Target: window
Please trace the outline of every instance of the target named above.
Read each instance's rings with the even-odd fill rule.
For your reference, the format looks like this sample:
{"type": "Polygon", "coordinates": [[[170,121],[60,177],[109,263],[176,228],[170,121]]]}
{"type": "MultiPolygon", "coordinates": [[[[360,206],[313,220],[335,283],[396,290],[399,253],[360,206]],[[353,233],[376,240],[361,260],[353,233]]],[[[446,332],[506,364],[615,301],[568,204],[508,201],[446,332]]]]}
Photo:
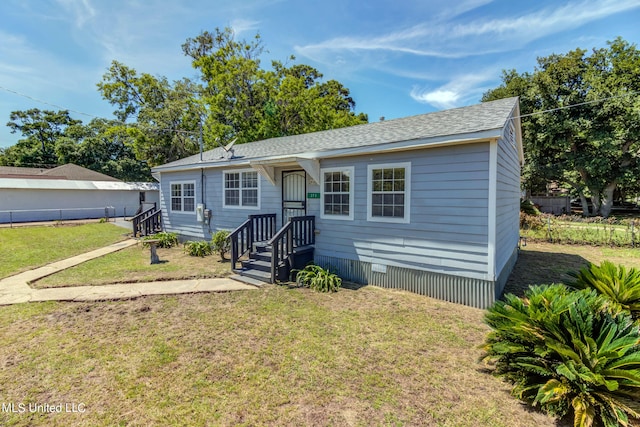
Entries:
{"type": "Polygon", "coordinates": [[[170,183],[171,191],[171,212],[195,213],[195,181],[188,182],[174,182],[170,183]]]}
{"type": "Polygon", "coordinates": [[[224,172],[223,175],[224,195],[223,206],[227,208],[259,208],[259,179],[257,171],[251,170],[242,171],[224,172]]]}
{"type": "Polygon", "coordinates": [[[354,173],[354,167],[344,167],[342,168],[330,168],[321,170],[321,177],[322,203],[321,218],[353,220],[353,206],[354,202],[353,191],[354,185],[353,181],[354,173]]]}
{"type": "Polygon", "coordinates": [[[411,166],[409,162],[393,164],[372,165],[368,165],[368,211],[367,219],[370,221],[375,221],[409,223],[410,213],[409,205],[410,197],[410,188],[411,166]]]}

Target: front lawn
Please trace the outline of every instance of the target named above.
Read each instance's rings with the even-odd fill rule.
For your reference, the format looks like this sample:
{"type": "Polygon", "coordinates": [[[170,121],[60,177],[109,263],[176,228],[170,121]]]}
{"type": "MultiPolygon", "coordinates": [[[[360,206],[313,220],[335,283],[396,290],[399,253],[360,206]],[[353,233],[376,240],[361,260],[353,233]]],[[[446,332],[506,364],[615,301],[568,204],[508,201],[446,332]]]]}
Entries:
{"type": "Polygon", "coordinates": [[[116,283],[148,282],[159,280],[172,280],[198,278],[223,277],[231,273],[229,262],[220,262],[218,255],[203,257],[195,257],[185,254],[182,246],[175,247],[168,249],[158,248],[157,253],[162,263],[151,265],[149,250],[140,244],[93,260],[92,260],[34,282],[30,285],[35,288],[93,285],[100,285],[116,283]]]}
{"type": "MultiPolygon", "coordinates": [[[[0,307],[0,327],[3,339],[0,351],[0,391],[1,400],[0,425],[31,426],[110,425],[296,425],[328,425],[539,426],[558,425],[555,420],[525,406],[509,395],[510,385],[488,374],[478,359],[488,328],[482,322],[484,311],[400,291],[368,287],[323,295],[304,289],[270,285],[259,291],[144,297],[133,300],[83,303],[59,302],[21,304],[0,307]],[[45,404],[64,412],[44,411],[45,404]]],[[[41,286],[93,284],[227,274],[229,263],[219,263],[216,256],[197,258],[184,256],[181,248],[158,252],[165,263],[150,266],[148,250],[137,246],[87,263],[37,283],[41,286]]],[[[632,266],[640,266],[640,250],[531,243],[524,248],[506,290],[517,292],[528,284],[564,281],[566,271],[606,259],[632,266]]],[[[59,255],[75,242],[39,240],[48,251],[59,255]]],[[[3,256],[12,252],[2,246],[3,256]]]]}
{"type": "Polygon", "coordinates": [[[37,303],[0,307],[0,324],[4,339],[0,354],[0,395],[5,403],[82,405],[84,413],[0,413],[0,425],[32,426],[107,425],[248,425],[293,426],[308,425],[342,425],[538,426],[554,425],[552,418],[530,411],[508,395],[509,386],[485,372],[477,361],[487,328],[482,323],[483,311],[403,292],[367,287],[356,290],[344,289],[334,294],[318,294],[305,289],[270,286],[260,291],[147,297],[124,301],[85,303],[37,303]]]}
{"type": "Polygon", "coordinates": [[[0,278],[2,278],[56,261],[67,258],[127,239],[127,232],[124,228],[108,223],[91,223],[93,224],[7,228],[0,228],[0,278]]]}

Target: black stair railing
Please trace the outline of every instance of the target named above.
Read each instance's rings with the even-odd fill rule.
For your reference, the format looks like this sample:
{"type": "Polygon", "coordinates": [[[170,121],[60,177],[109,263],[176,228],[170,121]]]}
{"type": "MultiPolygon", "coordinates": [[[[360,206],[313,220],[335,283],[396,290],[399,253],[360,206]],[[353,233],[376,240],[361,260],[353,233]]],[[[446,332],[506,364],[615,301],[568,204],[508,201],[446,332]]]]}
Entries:
{"type": "Polygon", "coordinates": [[[155,204],[152,207],[134,216],[132,219],[133,237],[139,237],[146,236],[153,234],[162,230],[162,212],[155,204]]]}
{"type": "Polygon", "coordinates": [[[228,239],[230,240],[231,252],[231,267],[235,270],[239,258],[251,251],[254,243],[268,241],[273,237],[275,230],[276,218],[276,214],[260,214],[258,215],[250,215],[246,221],[229,234],[228,239]]]}
{"type": "Polygon", "coordinates": [[[283,264],[288,261],[293,253],[295,248],[303,246],[315,245],[315,216],[300,216],[291,218],[268,242],[272,249],[271,272],[271,282],[275,283],[278,274],[278,269],[283,264]]]}

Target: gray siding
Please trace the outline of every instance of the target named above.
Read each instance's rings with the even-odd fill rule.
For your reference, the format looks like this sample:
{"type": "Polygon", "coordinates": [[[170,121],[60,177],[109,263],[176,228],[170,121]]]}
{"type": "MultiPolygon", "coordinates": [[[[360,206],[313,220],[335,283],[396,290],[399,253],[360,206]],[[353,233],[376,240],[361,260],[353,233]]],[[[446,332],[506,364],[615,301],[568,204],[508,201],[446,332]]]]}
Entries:
{"type": "Polygon", "coordinates": [[[504,137],[499,140],[497,146],[497,172],[496,195],[496,278],[506,280],[503,270],[511,271],[514,261],[514,252],[518,246],[519,234],[520,176],[520,164],[515,143],[515,131],[510,121],[504,131],[504,137]]]}
{"type": "MultiPolygon", "coordinates": [[[[203,174],[199,171],[168,173],[161,173],[161,200],[160,204],[163,211],[163,218],[164,226],[167,231],[176,232],[184,238],[210,239],[212,234],[219,230],[233,230],[247,219],[248,215],[264,213],[273,213],[280,212],[280,189],[259,175],[261,200],[259,209],[242,208],[244,209],[228,208],[223,207],[223,172],[235,169],[205,169],[203,174]],[[206,209],[212,210],[212,218],[210,224],[196,222],[196,214],[179,213],[171,212],[169,208],[170,204],[170,183],[177,181],[195,181],[196,193],[196,204],[204,203],[206,209]]],[[[243,170],[247,168],[239,168],[243,170]]]]}
{"type": "Polygon", "coordinates": [[[424,150],[323,160],[321,167],[355,166],[355,213],[353,221],[322,219],[317,212],[316,254],[318,258],[331,257],[417,270],[423,270],[478,279],[487,279],[488,209],[488,175],[489,143],[452,147],[432,148],[424,150]],[[367,164],[411,162],[410,223],[387,223],[367,221],[367,164]]]}
{"type": "Polygon", "coordinates": [[[178,181],[195,181],[195,204],[202,203],[202,185],[199,172],[177,172],[175,173],[165,173],[161,174],[160,185],[160,207],[162,210],[163,226],[166,231],[175,232],[184,238],[205,238],[206,226],[202,223],[197,222],[195,213],[179,213],[171,212],[170,207],[171,183],[178,181]]]}

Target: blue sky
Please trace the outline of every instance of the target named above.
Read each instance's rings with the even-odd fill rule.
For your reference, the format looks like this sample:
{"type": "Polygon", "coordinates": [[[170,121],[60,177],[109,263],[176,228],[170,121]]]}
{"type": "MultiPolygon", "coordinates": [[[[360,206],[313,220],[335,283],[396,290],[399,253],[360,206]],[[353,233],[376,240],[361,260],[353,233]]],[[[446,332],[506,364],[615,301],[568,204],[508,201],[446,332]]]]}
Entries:
{"type": "Polygon", "coordinates": [[[398,0],[380,1],[324,0],[320,2],[293,0],[2,0],[0,4],[0,147],[12,146],[19,138],[5,126],[11,111],[33,108],[71,110],[74,117],[87,122],[94,116],[111,118],[114,108],[101,98],[95,86],[114,59],[140,71],[173,79],[198,76],[179,47],[187,38],[217,27],[232,26],[238,38],[250,39],[259,31],[267,51],[261,58],[265,67],[274,59],[284,61],[293,53],[297,62],[314,66],[328,79],[337,79],[350,89],[358,112],[368,113],[371,123],[383,116],[389,119],[477,103],[483,92],[499,85],[502,70],[514,68],[520,72],[533,70],[537,57],[582,48],[602,47],[618,35],[635,44],[640,40],[640,0],[549,0],[527,1],[501,0],[398,0]]]}

